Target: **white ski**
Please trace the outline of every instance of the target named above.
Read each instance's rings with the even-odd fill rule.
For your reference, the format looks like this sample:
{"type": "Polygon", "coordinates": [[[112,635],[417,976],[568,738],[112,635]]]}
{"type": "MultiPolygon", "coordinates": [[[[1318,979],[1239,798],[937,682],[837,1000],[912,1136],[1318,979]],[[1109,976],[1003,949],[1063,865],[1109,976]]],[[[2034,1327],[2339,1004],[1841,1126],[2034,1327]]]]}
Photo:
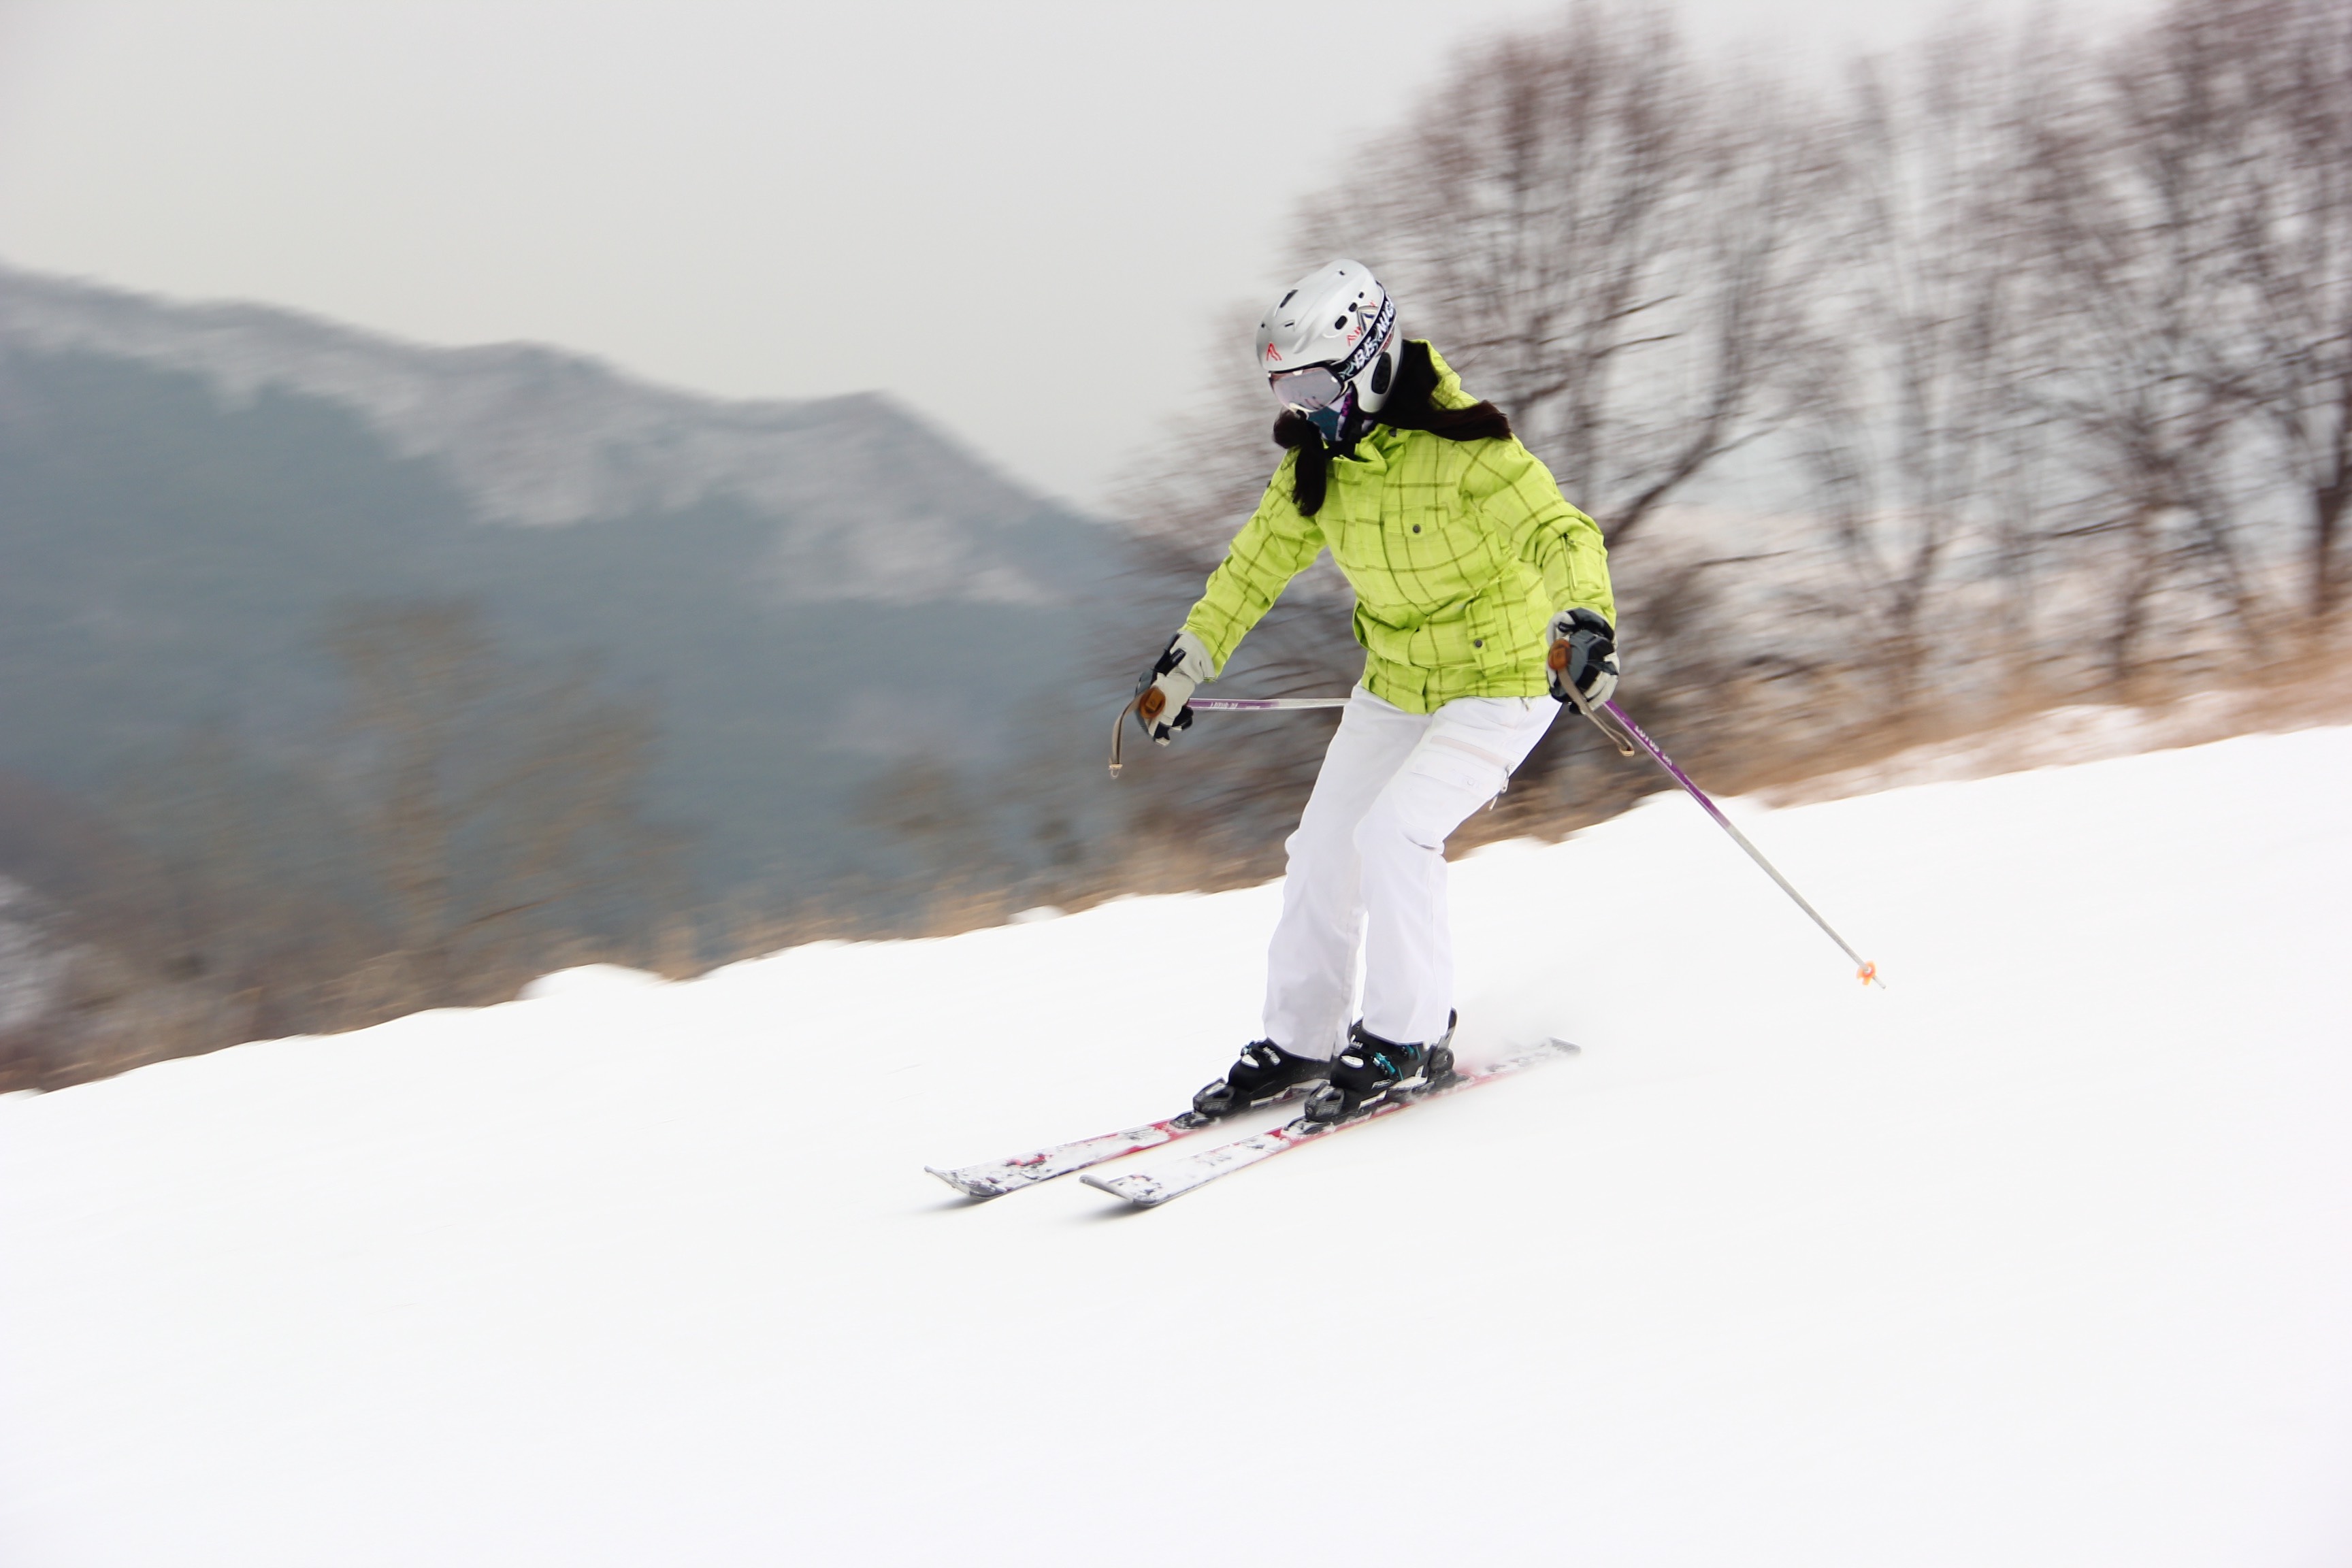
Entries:
{"type": "MultiPolygon", "coordinates": [[[[1091,1138],[1050,1146],[1022,1154],[948,1170],[926,1166],[925,1170],[970,1197],[992,1198],[1185,1137],[1220,1121],[1188,1111],[1173,1118],[1091,1138]]],[[[1284,1094],[1283,1100],[1294,1099],[1302,1089],[1284,1094]]]]}
{"type": "Polygon", "coordinates": [[[1288,1150],[1369,1122],[1408,1107],[1576,1053],[1579,1048],[1570,1042],[1550,1038],[1483,1068],[1458,1069],[1452,1077],[1429,1088],[1384,1101],[1359,1118],[1318,1129],[1297,1119],[1279,1128],[1177,1157],[1148,1168],[1111,1177],[1087,1175],[1083,1182],[1140,1207],[1153,1206],[1193,1190],[1226,1173],[1262,1162],[1288,1150]]]}

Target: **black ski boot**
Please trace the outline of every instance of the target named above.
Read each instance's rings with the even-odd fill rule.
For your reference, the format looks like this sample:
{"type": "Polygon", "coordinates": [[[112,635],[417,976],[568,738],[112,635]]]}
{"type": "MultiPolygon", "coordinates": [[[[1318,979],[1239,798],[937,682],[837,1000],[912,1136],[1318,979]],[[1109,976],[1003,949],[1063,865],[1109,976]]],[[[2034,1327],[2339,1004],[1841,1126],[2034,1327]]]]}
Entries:
{"type": "Polygon", "coordinates": [[[1193,1114],[1204,1120],[1212,1120],[1288,1096],[1292,1092],[1327,1078],[1332,1065],[1325,1060],[1294,1055],[1265,1039],[1245,1046],[1227,1076],[1204,1087],[1193,1099],[1193,1114]]]}
{"type": "Polygon", "coordinates": [[[1368,1031],[1360,1020],[1350,1027],[1348,1043],[1329,1068],[1328,1082],[1307,1097],[1300,1119],[1310,1123],[1337,1124],[1366,1114],[1387,1100],[1407,1098],[1446,1082],[1454,1074],[1454,1056],[1450,1045],[1457,1016],[1450,1014],[1446,1033],[1433,1045],[1391,1042],[1368,1031]]]}

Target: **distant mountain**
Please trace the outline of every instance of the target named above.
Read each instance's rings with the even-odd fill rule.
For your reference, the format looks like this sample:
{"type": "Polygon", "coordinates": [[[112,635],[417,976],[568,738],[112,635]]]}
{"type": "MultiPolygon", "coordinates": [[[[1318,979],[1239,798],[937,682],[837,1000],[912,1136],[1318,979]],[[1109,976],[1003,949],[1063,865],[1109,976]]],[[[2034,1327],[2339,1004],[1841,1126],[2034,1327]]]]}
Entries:
{"type": "Polygon", "coordinates": [[[82,355],[194,375],[228,409],[249,408],[265,391],[313,398],[352,411],[398,457],[425,460],[452,482],[478,521],[549,526],[682,513],[708,501],[731,500],[779,523],[773,587],[791,599],[1055,603],[1066,574],[1022,537],[1050,508],[878,394],[804,402],[730,402],[652,386],[583,357],[524,343],[444,350],[412,345],[285,310],[244,304],[182,305],[0,267],[0,345],[18,355],[82,355]]]}
{"type": "Polygon", "coordinates": [[[527,653],[593,655],[608,683],[654,704],[665,734],[656,809],[699,837],[706,880],[718,887],[872,870],[884,849],[855,819],[875,780],[918,755],[980,763],[1067,743],[1075,765],[1112,689],[1089,679],[1085,620],[1118,570],[1117,532],[1026,491],[881,395],[795,403],[721,401],[642,384],[593,361],[535,346],[427,349],[258,305],[182,305],[0,267],[0,765],[67,791],[100,790],[194,722],[225,722],[266,746],[320,723],[333,696],[321,637],[354,601],[433,595],[479,598],[504,636],[527,653]]]}

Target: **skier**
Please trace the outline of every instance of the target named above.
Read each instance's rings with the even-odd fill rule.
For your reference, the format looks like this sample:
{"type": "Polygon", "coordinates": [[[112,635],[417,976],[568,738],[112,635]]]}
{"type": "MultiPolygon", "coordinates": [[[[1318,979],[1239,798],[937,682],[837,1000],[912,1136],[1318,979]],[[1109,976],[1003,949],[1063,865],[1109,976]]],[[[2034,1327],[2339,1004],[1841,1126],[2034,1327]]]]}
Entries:
{"type": "Polygon", "coordinates": [[[1608,700],[1617,681],[1613,601],[1601,532],[1511,432],[1503,411],[1471,397],[1429,342],[1400,335],[1395,303],[1362,263],[1339,258],[1299,279],[1258,325],[1256,357],[1282,409],[1273,437],[1286,451],[1264,496],[1178,631],[1138,682],[1137,720],[1159,745],[1191,725],[1190,696],[1216,675],[1290,581],[1327,548],[1355,592],[1354,636],[1368,654],[1297,828],[1288,839],[1283,909],[1270,946],[1263,1038],[1247,1045],[1228,1072],[1195,1095],[1195,1111],[1215,1117],[1316,1086],[1304,1111],[1310,1121],[1342,1121],[1451,1070],[1453,970],[1443,847],[1454,827],[1501,792],[1575,689],[1591,705],[1608,700]],[[1349,1018],[1360,944],[1364,966],[1361,1017],[1349,1018]]]}

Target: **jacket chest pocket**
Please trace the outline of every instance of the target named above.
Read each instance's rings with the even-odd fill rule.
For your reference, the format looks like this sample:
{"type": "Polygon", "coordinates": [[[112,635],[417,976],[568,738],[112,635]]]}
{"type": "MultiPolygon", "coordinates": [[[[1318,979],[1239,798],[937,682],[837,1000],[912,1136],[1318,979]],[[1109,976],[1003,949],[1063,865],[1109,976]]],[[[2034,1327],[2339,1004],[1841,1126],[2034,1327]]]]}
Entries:
{"type": "Polygon", "coordinates": [[[1493,542],[1480,518],[1444,508],[1407,502],[1388,510],[1381,525],[1394,559],[1427,579],[1442,598],[1457,598],[1461,588],[1489,580],[1494,574],[1493,542]]]}

